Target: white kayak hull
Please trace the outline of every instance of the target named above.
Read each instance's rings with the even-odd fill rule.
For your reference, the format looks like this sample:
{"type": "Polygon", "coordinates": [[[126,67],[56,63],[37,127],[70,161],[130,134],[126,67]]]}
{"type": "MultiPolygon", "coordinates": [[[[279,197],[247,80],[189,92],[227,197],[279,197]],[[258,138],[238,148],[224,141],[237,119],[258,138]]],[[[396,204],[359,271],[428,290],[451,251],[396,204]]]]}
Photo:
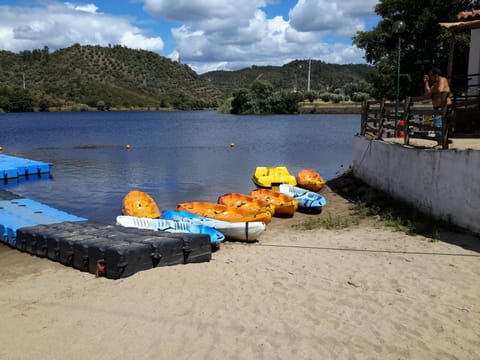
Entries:
{"type": "Polygon", "coordinates": [[[166,210],[161,213],[161,218],[205,225],[213,228],[224,234],[226,239],[232,240],[252,242],[257,240],[260,235],[265,231],[266,227],[265,223],[256,221],[248,222],[230,222],[219,220],[209,218],[190,213],[186,211],[166,210]]]}
{"type": "Polygon", "coordinates": [[[185,233],[208,234],[212,243],[217,244],[225,239],[225,235],[218,230],[203,224],[196,224],[189,222],[161,219],[156,219],[128,216],[117,216],[116,221],[117,225],[127,227],[152,230],[157,231],[164,231],[174,233],[185,233]]]}

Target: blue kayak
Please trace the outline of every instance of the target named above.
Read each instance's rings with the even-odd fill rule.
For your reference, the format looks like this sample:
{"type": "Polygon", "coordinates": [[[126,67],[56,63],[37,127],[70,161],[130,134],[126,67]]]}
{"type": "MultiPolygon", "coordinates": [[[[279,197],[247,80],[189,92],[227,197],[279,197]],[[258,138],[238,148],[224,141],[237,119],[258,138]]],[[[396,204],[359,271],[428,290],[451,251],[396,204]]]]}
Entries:
{"type": "Polygon", "coordinates": [[[286,184],[282,184],[278,187],[280,192],[290,196],[298,201],[299,208],[308,209],[319,209],[326,205],[327,203],[326,199],[320,194],[298,187],[286,184]]]}

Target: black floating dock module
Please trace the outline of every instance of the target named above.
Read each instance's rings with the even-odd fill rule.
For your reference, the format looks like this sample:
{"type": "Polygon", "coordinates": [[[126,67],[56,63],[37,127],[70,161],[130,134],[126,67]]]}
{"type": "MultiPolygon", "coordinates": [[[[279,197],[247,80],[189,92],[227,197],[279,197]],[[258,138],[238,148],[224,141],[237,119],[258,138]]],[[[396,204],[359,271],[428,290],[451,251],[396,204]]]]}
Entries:
{"type": "Polygon", "coordinates": [[[2,154],[0,154],[0,176],[5,180],[21,176],[38,175],[42,174],[49,173],[51,168],[52,164],[40,161],[33,160],[2,154]]]}
{"type": "Polygon", "coordinates": [[[88,222],[64,222],[55,224],[31,226],[17,229],[17,248],[33,255],[45,257],[76,269],[112,279],[117,279],[130,276],[137,272],[157,267],[199,262],[207,262],[211,260],[212,248],[209,235],[205,234],[175,233],[130,228],[126,228],[121,226],[88,222]]]}
{"type": "Polygon", "coordinates": [[[14,194],[4,190],[0,192],[0,240],[21,251],[58,262],[76,269],[112,279],[127,277],[137,272],[163,266],[210,261],[212,252],[212,246],[209,234],[173,233],[124,227],[115,225],[93,223],[84,218],[78,217],[26,198],[19,198],[14,194]]]}

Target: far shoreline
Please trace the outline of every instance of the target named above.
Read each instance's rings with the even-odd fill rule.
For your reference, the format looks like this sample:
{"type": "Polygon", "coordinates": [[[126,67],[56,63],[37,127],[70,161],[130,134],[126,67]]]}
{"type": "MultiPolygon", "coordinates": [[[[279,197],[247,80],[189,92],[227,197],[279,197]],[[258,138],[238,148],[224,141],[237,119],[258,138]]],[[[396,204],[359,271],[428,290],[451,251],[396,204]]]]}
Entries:
{"type": "MultiPolygon", "coordinates": [[[[47,111],[40,111],[37,109],[31,112],[54,113],[71,113],[86,112],[84,113],[93,112],[125,112],[129,111],[134,112],[161,112],[184,111],[215,111],[219,112],[218,109],[213,108],[207,109],[183,110],[171,108],[156,108],[152,107],[113,107],[107,110],[100,110],[93,108],[84,109],[68,108],[54,109],[47,111]]],[[[299,106],[297,114],[361,114],[361,104],[333,104],[329,105],[307,105],[299,106]]],[[[0,114],[7,114],[10,112],[5,112],[0,109],[0,114]]],[[[275,114],[267,114],[270,115],[277,115],[275,114]]],[[[295,113],[290,115],[296,115],[295,113]]]]}
{"type": "Polygon", "coordinates": [[[361,104],[348,104],[350,105],[342,104],[336,105],[305,105],[299,107],[299,113],[302,114],[361,114],[361,108],[362,108],[361,104]]]}

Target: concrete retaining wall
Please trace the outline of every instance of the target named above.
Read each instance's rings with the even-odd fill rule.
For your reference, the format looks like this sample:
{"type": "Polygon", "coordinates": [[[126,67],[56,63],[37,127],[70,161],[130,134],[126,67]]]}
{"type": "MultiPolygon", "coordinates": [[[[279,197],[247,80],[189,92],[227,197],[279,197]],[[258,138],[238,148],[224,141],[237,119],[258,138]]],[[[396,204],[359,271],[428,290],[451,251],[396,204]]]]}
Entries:
{"type": "Polygon", "coordinates": [[[449,150],[419,149],[377,140],[370,140],[361,136],[354,136],[354,152],[353,171],[356,176],[371,186],[380,189],[394,197],[405,201],[425,212],[469,230],[480,234],[480,150],[449,150]]]}

